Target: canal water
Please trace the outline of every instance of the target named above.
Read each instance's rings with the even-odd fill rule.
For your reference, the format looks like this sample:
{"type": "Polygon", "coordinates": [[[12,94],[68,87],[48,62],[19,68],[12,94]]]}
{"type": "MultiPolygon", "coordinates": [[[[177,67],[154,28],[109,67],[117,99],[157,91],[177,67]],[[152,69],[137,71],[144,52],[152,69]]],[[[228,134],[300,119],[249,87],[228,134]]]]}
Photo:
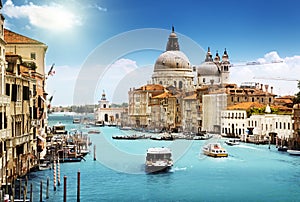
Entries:
{"type": "MultiPolygon", "coordinates": [[[[114,127],[100,127],[101,134],[90,134],[89,136],[93,144],[90,148],[91,153],[86,156],[84,161],[76,163],[61,163],[61,185],[53,192],[53,170],[33,172],[28,175],[29,183],[33,183],[33,193],[34,201],[39,201],[40,181],[43,181],[43,201],[63,201],[63,177],[67,176],[67,201],[77,201],[77,172],[80,171],[81,177],[80,191],[81,201],[185,201],[300,201],[300,157],[291,156],[286,153],[278,152],[274,145],[271,145],[270,150],[268,145],[257,145],[242,143],[237,146],[228,146],[224,143],[225,139],[216,140],[226,148],[229,154],[228,158],[217,159],[204,156],[201,152],[201,148],[207,141],[176,140],[172,141],[157,141],[148,139],[134,140],[113,140],[112,135],[129,135],[138,133],[131,131],[122,131],[114,127]],[[146,150],[150,147],[172,147],[175,162],[171,172],[159,174],[145,174],[143,164],[144,166],[146,150]],[[46,199],[46,178],[50,177],[50,187],[49,198],[46,199]],[[96,161],[93,160],[93,145],[96,145],[96,161]]],[[[59,121],[66,124],[68,130],[79,129],[85,133],[93,128],[86,128],[82,125],[72,123],[72,117],[65,116],[49,115],[49,125],[53,125],[59,121]]]]}

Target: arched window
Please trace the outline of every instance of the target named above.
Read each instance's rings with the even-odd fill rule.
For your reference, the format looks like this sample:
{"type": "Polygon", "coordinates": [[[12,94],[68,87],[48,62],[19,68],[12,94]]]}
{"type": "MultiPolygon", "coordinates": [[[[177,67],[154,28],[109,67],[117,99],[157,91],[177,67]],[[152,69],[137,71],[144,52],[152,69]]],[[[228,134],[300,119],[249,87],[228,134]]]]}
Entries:
{"type": "Polygon", "coordinates": [[[104,117],[104,121],[107,122],[108,122],[108,114],[105,114],[104,117]]]}
{"type": "Polygon", "coordinates": [[[115,115],[116,119],[119,119],[119,114],[117,114],[115,115]]]}
{"type": "Polygon", "coordinates": [[[106,108],[106,104],[103,104],[103,108],[106,108]]]}
{"type": "Polygon", "coordinates": [[[183,85],[182,81],[179,81],[179,89],[182,89],[183,85]]]}
{"type": "Polygon", "coordinates": [[[159,84],[162,85],[162,81],[160,81],[159,84]]]}
{"type": "Polygon", "coordinates": [[[177,87],[177,83],[178,82],[174,81],[174,87],[177,87]]]}

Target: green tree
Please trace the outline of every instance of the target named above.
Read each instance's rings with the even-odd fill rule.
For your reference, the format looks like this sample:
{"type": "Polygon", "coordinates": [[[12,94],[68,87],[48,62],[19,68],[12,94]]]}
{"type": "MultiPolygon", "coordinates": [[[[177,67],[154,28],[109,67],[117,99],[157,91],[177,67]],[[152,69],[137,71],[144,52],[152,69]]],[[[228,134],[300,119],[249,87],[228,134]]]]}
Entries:
{"type": "MultiPolygon", "coordinates": [[[[296,94],[294,95],[296,96],[294,100],[294,104],[300,103],[300,91],[299,92],[296,94]]],[[[300,90],[300,81],[298,81],[298,85],[297,86],[299,90],[300,90]]]]}

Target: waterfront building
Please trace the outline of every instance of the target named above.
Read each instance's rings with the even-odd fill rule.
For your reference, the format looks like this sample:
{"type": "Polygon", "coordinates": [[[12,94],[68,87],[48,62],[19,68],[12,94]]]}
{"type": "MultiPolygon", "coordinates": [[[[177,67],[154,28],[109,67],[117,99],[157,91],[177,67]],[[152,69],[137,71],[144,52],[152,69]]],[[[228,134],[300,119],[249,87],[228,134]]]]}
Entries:
{"type": "Polygon", "coordinates": [[[189,94],[182,99],[182,127],[183,131],[196,133],[201,131],[200,122],[201,119],[200,118],[199,112],[200,108],[200,103],[196,92],[191,93],[193,94],[189,94]]]}
{"type": "Polygon", "coordinates": [[[142,127],[146,127],[150,124],[152,127],[156,126],[156,121],[160,121],[160,107],[156,108],[155,107],[156,105],[160,105],[160,104],[159,100],[155,100],[158,102],[152,101],[150,106],[150,100],[151,98],[156,96],[165,92],[165,88],[162,85],[158,84],[148,84],[136,89],[134,88],[130,89],[128,93],[129,102],[128,111],[128,121],[130,126],[138,127],[138,128],[142,127]],[[151,111],[151,106],[153,106],[153,111],[151,111]],[[152,113],[152,121],[150,117],[150,116],[152,113]]]}
{"type": "Polygon", "coordinates": [[[154,66],[154,70],[152,76],[152,84],[159,84],[165,87],[172,86],[181,90],[188,91],[194,91],[194,76],[192,67],[188,58],[184,53],[180,51],[179,45],[178,38],[174,30],[174,27],[172,27],[172,31],[167,42],[166,51],[161,54],[157,59],[154,66]]]}
{"type": "MultiPolygon", "coordinates": [[[[151,103],[159,103],[159,107],[154,108],[154,107],[155,106],[151,107],[151,111],[154,116],[158,114],[158,120],[160,123],[159,129],[164,130],[175,132],[178,132],[182,130],[182,95],[183,93],[177,89],[171,86],[172,87],[165,88],[165,92],[156,96],[151,98],[151,103]]],[[[152,117],[151,118],[153,124],[157,119],[152,117]]]]}
{"type": "Polygon", "coordinates": [[[29,95],[33,92],[33,86],[35,82],[28,73],[31,68],[22,64],[22,57],[14,54],[6,54],[7,67],[6,72],[6,95],[10,97],[10,103],[9,110],[7,114],[7,128],[10,134],[5,140],[6,160],[7,161],[6,174],[9,181],[10,181],[18,176],[25,175],[30,169],[36,165],[37,161],[37,142],[33,127],[31,124],[32,118],[33,102],[29,95]]]}
{"type": "Polygon", "coordinates": [[[293,106],[293,112],[292,117],[294,121],[293,126],[294,133],[293,134],[292,138],[290,138],[289,143],[291,149],[295,149],[300,150],[300,104],[298,103],[293,106]]]}
{"type": "Polygon", "coordinates": [[[273,94],[273,87],[271,87],[271,91],[269,93],[269,85],[257,84],[259,83],[251,82],[244,82],[238,88],[236,84],[230,84],[226,85],[226,92],[228,96],[227,101],[228,106],[243,102],[256,102],[261,103],[267,105],[267,104],[272,105],[273,105],[276,94],[273,94]]]}
{"type": "Polygon", "coordinates": [[[202,96],[202,119],[203,125],[202,130],[220,134],[221,130],[221,111],[227,108],[227,94],[221,90],[218,91],[211,92],[208,94],[206,94],[202,96]]]}
{"type": "MultiPolygon", "coordinates": [[[[11,132],[8,128],[8,118],[10,110],[10,101],[9,96],[6,95],[6,80],[5,82],[6,74],[5,48],[6,43],[4,40],[4,20],[5,20],[1,12],[0,15],[0,67],[1,71],[0,72],[1,76],[0,85],[0,135],[0,181],[1,185],[7,181],[6,175],[6,171],[8,166],[7,155],[8,157],[8,152],[6,149],[6,141],[10,136],[10,132],[11,132]]],[[[2,9],[2,1],[0,0],[0,9],[2,9]]]]}
{"type": "Polygon", "coordinates": [[[276,106],[272,106],[266,105],[256,102],[246,102],[227,107],[227,109],[222,111],[222,118],[221,122],[222,128],[221,135],[229,137],[240,137],[244,141],[249,141],[253,142],[263,140],[270,140],[274,145],[276,141],[276,138],[280,140],[286,140],[292,137],[293,131],[293,120],[291,115],[289,111],[282,111],[276,106]]]}
{"type": "Polygon", "coordinates": [[[111,105],[109,101],[107,100],[105,92],[103,91],[101,99],[98,102],[98,106],[95,111],[95,118],[96,122],[100,123],[104,123],[106,125],[121,125],[121,113],[122,113],[126,110],[122,107],[111,107],[111,105]]]}

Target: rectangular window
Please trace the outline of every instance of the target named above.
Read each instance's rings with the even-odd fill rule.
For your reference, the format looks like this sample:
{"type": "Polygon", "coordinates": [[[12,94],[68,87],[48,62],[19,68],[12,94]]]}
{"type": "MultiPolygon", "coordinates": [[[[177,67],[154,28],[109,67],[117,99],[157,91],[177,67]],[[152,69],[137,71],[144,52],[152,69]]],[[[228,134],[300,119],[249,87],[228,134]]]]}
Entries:
{"type": "Polygon", "coordinates": [[[36,53],[34,52],[32,52],[30,58],[35,60],[36,58],[36,53]]]}
{"type": "Polygon", "coordinates": [[[10,84],[8,83],[6,83],[6,95],[9,96],[10,96],[10,84]]]}
{"type": "Polygon", "coordinates": [[[27,86],[23,86],[23,100],[29,100],[29,87],[27,86]]]}
{"type": "Polygon", "coordinates": [[[12,101],[16,102],[17,100],[17,96],[18,94],[17,89],[17,85],[16,84],[12,84],[12,90],[11,97],[11,101],[12,101]]]}

